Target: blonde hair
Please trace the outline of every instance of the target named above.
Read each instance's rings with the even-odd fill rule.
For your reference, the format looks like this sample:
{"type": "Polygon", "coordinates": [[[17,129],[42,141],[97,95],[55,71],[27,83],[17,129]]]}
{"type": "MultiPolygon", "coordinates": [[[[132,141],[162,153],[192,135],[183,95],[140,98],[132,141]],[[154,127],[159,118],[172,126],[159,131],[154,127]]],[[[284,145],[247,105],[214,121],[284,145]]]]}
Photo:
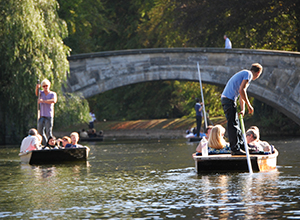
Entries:
{"type": "Polygon", "coordinates": [[[78,141],[79,139],[79,134],[76,132],[72,132],[70,135],[70,137],[75,136],[78,141]]]}
{"type": "Polygon", "coordinates": [[[65,136],[61,139],[66,139],[68,143],[71,143],[71,141],[70,137],[66,136],[65,136]]]}
{"type": "Polygon", "coordinates": [[[46,85],[50,86],[49,87],[50,89],[51,83],[48,79],[44,79],[41,84],[41,86],[46,85]]]}
{"type": "Polygon", "coordinates": [[[210,134],[208,142],[208,146],[211,148],[217,149],[221,149],[225,147],[227,143],[226,142],[223,137],[224,134],[226,130],[225,129],[222,125],[215,125],[212,129],[210,134]]]}

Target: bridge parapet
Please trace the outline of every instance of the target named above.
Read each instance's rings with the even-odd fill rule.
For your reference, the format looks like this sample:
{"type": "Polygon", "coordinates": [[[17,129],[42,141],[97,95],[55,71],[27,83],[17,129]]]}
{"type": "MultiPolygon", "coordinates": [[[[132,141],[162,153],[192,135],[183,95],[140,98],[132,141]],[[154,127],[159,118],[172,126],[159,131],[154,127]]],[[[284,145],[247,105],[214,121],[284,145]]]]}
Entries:
{"type": "Polygon", "coordinates": [[[300,125],[300,53],[296,52],[261,50],[237,49],[209,48],[160,48],[156,49],[145,49],[114,51],[74,55],[69,57],[70,69],[70,73],[68,77],[68,92],[82,93],[87,98],[106,91],[119,87],[135,83],[159,80],[181,80],[198,81],[197,62],[199,62],[201,70],[202,81],[206,83],[224,86],[228,80],[233,74],[242,69],[249,69],[252,63],[260,63],[264,68],[263,73],[260,78],[252,82],[248,90],[249,94],[267,104],[272,106],[285,114],[300,125]]]}

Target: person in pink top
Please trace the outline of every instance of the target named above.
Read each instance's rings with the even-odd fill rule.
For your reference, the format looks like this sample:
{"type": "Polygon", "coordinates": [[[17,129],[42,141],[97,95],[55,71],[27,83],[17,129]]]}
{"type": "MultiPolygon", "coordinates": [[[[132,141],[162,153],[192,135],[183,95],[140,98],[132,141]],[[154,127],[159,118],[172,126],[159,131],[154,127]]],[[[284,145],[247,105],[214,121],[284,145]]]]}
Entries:
{"type": "Polygon", "coordinates": [[[48,79],[44,79],[41,84],[37,84],[36,87],[36,95],[39,97],[38,102],[40,106],[40,116],[38,122],[38,130],[39,134],[41,134],[43,138],[43,144],[45,145],[47,142],[49,137],[52,136],[52,132],[54,117],[54,105],[57,101],[57,94],[54,92],[50,90],[51,83],[48,79]],[[39,88],[42,86],[43,90],[40,91],[39,88]]]}

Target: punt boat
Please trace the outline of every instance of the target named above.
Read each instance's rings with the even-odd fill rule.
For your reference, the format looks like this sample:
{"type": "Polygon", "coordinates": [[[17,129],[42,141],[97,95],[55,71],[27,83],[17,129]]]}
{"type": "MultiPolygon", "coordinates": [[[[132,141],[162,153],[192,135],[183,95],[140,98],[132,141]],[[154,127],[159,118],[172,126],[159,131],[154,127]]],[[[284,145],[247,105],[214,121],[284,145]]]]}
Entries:
{"type": "Polygon", "coordinates": [[[72,162],[83,162],[87,160],[89,153],[90,149],[87,147],[82,147],[82,148],[52,149],[34,150],[23,153],[19,153],[20,158],[22,163],[29,163],[30,165],[49,164],[65,163],[72,162]]]}
{"type": "MultiPolygon", "coordinates": [[[[248,168],[247,159],[246,155],[241,155],[221,154],[217,154],[205,156],[197,156],[195,152],[192,156],[195,162],[195,168],[197,173],[226,172],[248,172],[248,168]]],[[[274,153],[265,155],[261,154],[250,154],[251,165],[253,172],[264,172],[274,170],[276,170],[278,152],[275,148],[273,152],[274,153]]]]}

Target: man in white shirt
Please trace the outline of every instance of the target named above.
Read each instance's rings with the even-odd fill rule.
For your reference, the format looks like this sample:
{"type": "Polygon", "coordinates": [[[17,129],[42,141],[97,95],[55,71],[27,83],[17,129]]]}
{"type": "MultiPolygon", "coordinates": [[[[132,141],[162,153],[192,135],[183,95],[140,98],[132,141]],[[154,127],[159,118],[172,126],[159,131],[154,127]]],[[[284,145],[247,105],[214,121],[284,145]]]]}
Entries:
{"type": "Polygon", "coordinates": [[[40,144],[41,140],[39,140],[38,133],[36,129],[33,128],[29,130],[28,135],[28,136],[23,139],[21,144],[20,151],[22,153],[24,153],[28,151],[38,149],[40,144]]]}
{"type": "Polygon", "coordinates": [[[232,49],[232,44],[230,40],[227,36],[228,35],[224,35],[225,45],[225,49],[232,49]]]}

